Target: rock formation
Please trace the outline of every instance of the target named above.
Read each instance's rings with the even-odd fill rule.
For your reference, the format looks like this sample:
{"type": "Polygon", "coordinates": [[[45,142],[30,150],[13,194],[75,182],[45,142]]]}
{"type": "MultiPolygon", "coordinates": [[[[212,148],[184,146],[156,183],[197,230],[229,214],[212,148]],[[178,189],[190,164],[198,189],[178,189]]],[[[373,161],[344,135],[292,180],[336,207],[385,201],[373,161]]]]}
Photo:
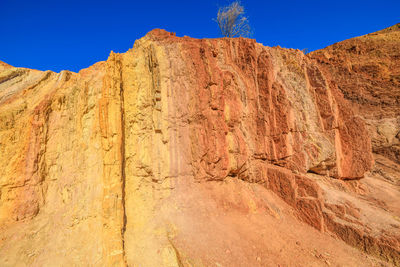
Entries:
{"type": "Polygon", "coordinates": [[[320,65],[326,72],[331,74],[343,94],[352,104],[357,113],[361,116],[367,124],[370,133],[372,137],[372,146],[374,152],[395,162],[400,164],[400,42],[400,23],[389,28],[373,33],[341,42],[319,51],[313,52],[311,57],[316,58],[320,65]]]}
{"type": "Polygon", "coordinates": [[[123,54],[111,53],[109,58],[77,73],[66,71],[55,73],[12,67],[0,61],[0,266],[16,266],[92,265],[97,266],[273,266],[370,265],[400,264],[400,191],[396,130],[399,124],[399,64],[392,63],[398,61],[399,32],[396,26],[373,35],[357,38],[305,55],[300,50],[264,47],[253,40],[240,38],[204,39],[180,38],[162,30],[153,30],[135,43],[133,49],[123,54]],[[377,66],[388,64],[387,70],[370,77],[369,59],[377,66]],[[388,58],[370,57],[372,44],[381,49],[388,58]],[[371,87],[378,83],[383,96],[375,95],[371,87]],[[346,47],[351,44],[363,52],[356,55],[346,47]],[[377,106],[384,106],[378,114],[370,111],[377,106]],[[388,93],[384,82],[390,85],[394,92],[388,93]],[[360,100],[363,95],[376,106],[360,100]],[[359,97],[356,90],[365,90],[359,97]]]}

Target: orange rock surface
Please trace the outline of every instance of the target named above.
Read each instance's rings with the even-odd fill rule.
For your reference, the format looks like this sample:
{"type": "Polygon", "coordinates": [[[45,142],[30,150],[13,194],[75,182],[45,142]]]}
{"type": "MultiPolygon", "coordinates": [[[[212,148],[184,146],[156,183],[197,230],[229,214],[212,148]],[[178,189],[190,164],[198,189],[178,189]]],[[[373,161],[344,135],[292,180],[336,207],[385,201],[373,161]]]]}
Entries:
{"type": "MultiPolygon", "coordinates": [[[[353,109],[341,82],[340,64],[323,62],[331,48],[305,55],[298,50],[264,47],[253,40],[240,38],[204,39],[180,38],[162,30],[154,30],[135,42],[134,48],[123,54],[111,53],[109,59],[77,73],[66,71],[56,73],[17,68],[0,63],[0,266],[92,265],[97,266],[373,266],[400,264],[399,173],[397,163],[381,155],[374,156],[377,138],[371,130],[380,128],[375,118],[360,115],[361,108],[353,109]],[[384,179],[389,174],[392,180],[384,179]]],[[[400,40],[397,36],[389,46],[398,46],[400,40]]],[[[391,133],[391,124],[382,128],[391,133]]],[[[383,31],[383,35],[390,35],[393,31],[383,31]]],[[[388,117],[392,123],[395,111],[388,117]]]]}
{"type": "Polygon", "coordinates": [[[347,40],[333,45],[327,48],[312,53],[312,57],[316,59],[321,67],[330,73],[336,83],[344,95],[352,104],[356,112],[361,116],[367,124],[372,138],[373,151],[394,161],[400,164],[400,41],[400,23],[389,28],[363,36],[347,40]]]}

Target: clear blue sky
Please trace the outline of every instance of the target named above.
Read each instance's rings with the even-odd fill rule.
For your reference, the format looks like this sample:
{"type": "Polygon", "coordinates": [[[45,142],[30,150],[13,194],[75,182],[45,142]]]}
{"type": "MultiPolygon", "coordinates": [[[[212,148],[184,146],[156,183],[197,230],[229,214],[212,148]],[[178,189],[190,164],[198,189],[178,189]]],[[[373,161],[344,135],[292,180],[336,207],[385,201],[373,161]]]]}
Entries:
{"type": "MultiPolygon", "coordinates": [[[[197,38],[214,38],[220,36],[216,23],[212,20],[216,15],[218,7],[230,3],[226,0],[176,1],[159,0],[127,1],[98,1],[54,0],[50,1],[30,0],[0,0],[0,60],[15,66],[57,71],[65,69],[78,71],[102,60],[106,60],[111,50],[123,53],[133,46],[134,41],[154,28],[161,28],[174,32],[179,36],[186,35],[197,38]]],[[[400,0],[303,0],[269,1],[241,0],[254,30],[254,38],[265,45],[314,50],[322,48],[339,41],[379,30],[400,22],[400,0]]]]}

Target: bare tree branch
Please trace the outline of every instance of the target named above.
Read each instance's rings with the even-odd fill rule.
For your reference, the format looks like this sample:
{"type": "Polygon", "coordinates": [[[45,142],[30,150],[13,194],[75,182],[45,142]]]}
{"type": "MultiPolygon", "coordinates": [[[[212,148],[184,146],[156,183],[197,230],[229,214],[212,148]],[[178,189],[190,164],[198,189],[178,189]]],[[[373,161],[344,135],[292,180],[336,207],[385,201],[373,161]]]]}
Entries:
{"type": "Polygon", "coordinates": [[[244,16],[244,8],[240,4],[238,0],[229,5],[225,7],[219,8],[217,15],[216,22],[217,22],[223,36],[231,38],[236,37],[247,37],[251,36],[251,28],[249,24],[248,18],[244,16]]]}

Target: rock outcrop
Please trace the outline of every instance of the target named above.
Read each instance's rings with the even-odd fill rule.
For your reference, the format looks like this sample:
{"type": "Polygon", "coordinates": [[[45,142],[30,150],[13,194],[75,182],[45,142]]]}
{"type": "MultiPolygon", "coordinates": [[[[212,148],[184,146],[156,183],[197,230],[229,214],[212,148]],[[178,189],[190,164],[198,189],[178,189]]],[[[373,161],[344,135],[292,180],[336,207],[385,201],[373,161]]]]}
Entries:
{"type": "Polygon", "coordinates": [[[368,127],[372,138],[373,151],[394,161],[400,164],[400,41],[400,23],[389,28],[363,36],[347,40],[333,45],[322,50],[311,53],[312,57],[317,60],[321,68],[325,69],[334,79],[339,88],[344,95],[352,104],[356,113],[362,116],[368,127]]]}
{"type": "MultiPolygon", "coordinates": [[[[351,105],[354,113],[366,123],[371,138],[375,161],[374,167],[372,171],[363,182],[367,185],[368,193],[363,196],[376,204],[379,208],[393,213],[393,217],[398,220],[398,209],[400,198],[399,194],[400,176],[400,62],[400,24],[395,25],[380,31],[344,41],[312,53],[308,55],[315,60],[323,71],[329,75],[351,105]]],[[[399,244],[399,233],[397,229],[395,236],[399,244]]],[[[397,251],[395,265],[399,264],[397,251]]],[[[385,225],[384,221],[380,220],[379,225],[385,225]]]]}
{"type": "Polygon", "coordinates": [[[399,184],[378,179],[373,157],[376,137],[368,132],[372,124],[353,109],[333,65],[326,63],[315,54],[308,56],[297,50],[265,47],[253,40],[240,38],[204,39],[180,38],[162,30],[154,30],[135,43],[134,48],[123,54],[111,53],[110,58],[78,73],[66,71],[57,73],[15,68],[4,63],[0,63],[0,266],[24,265],[47,266],[57,262],[61,265],[152,266],[236,266],[305,265],[318,266],[322,264],[357,265],[400,264],[399,184]]]}

